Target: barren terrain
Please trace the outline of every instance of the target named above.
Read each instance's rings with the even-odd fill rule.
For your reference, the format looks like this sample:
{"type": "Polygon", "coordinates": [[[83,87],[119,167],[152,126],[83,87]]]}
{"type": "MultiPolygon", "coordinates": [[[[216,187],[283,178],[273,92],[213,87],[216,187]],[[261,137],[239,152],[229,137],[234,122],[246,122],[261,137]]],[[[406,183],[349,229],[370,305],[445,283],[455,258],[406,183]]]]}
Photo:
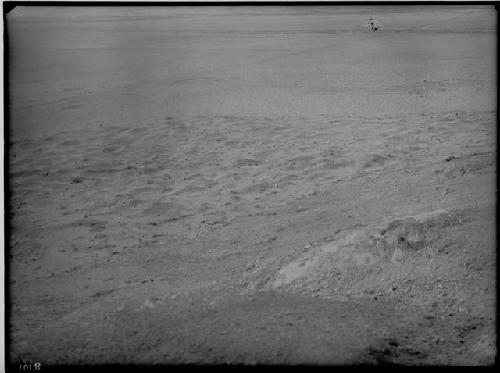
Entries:
{"type": "Polygon", "coordinates": [[[316,7],[17,8],[8,16],[10,113],[8,153],[10,224],[8,250],[10,310],[10,361],[49,364],[129,363],[360,364],[493,364],[496,356],[495,244],[496,162],[496,14],[492,7],[316,7]],[[382,25],[376,34],[363,26],[373,14],[382,25]]]}

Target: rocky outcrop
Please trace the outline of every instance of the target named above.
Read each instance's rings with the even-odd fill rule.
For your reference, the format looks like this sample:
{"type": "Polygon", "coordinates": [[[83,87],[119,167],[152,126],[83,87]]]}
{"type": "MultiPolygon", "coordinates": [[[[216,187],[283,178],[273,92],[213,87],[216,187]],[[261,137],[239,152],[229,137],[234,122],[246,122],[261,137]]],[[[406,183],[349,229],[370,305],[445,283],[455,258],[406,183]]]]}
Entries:
{"type": "Polygon", "coordinates": [[[249,264],[244,275],[243,283],[248,290],[277,289],[302,293],[318,293],[329,296],[370,293],[370,289],[388,277],[399,272],[403,275],[411,271],[412,262],[417,258],[426,246],[431,244],[437,232],[444,228],[463,223],[463,215],[459,210],[453,211],[438,210],[429,213],[406,217],[401,219],[379,222],[363,227],[340,232],[336,235],[334,240],[312,247],[306,247],[303,251],[285,259],[276,257],[268,258],[260,258],[249,264]]]}

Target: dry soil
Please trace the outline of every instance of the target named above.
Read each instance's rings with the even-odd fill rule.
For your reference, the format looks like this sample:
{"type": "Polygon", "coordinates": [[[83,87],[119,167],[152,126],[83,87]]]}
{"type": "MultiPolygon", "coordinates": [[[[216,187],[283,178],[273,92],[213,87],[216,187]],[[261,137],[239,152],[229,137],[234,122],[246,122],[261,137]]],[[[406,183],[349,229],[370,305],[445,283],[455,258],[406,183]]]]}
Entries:
{"type": "Polygon", "coordinates": [[[495,310],[496,96],[496,13],[492,7],[331,7],[303,7],[67,8],[19,7],[7,16],[9,72],[8,175],[10,194],[8,255],[10,362],[29,361],[45,364],[127,363],[362,364],[493,364],[496,356],[495,310]],[[364,26],[372,14],[382,26],[376,33],[364,26]]]}

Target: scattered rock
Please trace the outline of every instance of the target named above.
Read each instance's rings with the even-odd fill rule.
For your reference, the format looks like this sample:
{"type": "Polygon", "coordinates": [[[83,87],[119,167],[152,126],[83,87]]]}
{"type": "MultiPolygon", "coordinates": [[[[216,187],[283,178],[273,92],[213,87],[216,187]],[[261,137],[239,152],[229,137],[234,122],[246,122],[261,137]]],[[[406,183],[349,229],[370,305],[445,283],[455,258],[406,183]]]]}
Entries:
{"type": "Polygon", "coordinates": [[[370,156],[363,166],[363,168],[377,167],[382,166],[388,161],[390,157],[388,156],[384,156],[377,154],[372,154],[374,155],[370,156]]]}
{"type": "Polygon", "coordinates": [[[147,299],[143,305],[144,308],[151,308],[149,309],[155,308],[155,304],[149,299],[147,299]]]}

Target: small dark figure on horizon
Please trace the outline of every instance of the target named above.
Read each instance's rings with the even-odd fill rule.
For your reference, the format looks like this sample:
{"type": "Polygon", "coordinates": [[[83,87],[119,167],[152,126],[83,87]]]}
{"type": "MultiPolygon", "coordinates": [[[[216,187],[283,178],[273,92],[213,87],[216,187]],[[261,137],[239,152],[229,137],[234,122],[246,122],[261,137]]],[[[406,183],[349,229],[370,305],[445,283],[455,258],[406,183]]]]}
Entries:
{"type": "Polygon", "coordinates": [[[370,17],[370,21],[369,23],[372,31],[377,31],[379,29],[379,25],[376,24],[374,17],[370,17]]]}

